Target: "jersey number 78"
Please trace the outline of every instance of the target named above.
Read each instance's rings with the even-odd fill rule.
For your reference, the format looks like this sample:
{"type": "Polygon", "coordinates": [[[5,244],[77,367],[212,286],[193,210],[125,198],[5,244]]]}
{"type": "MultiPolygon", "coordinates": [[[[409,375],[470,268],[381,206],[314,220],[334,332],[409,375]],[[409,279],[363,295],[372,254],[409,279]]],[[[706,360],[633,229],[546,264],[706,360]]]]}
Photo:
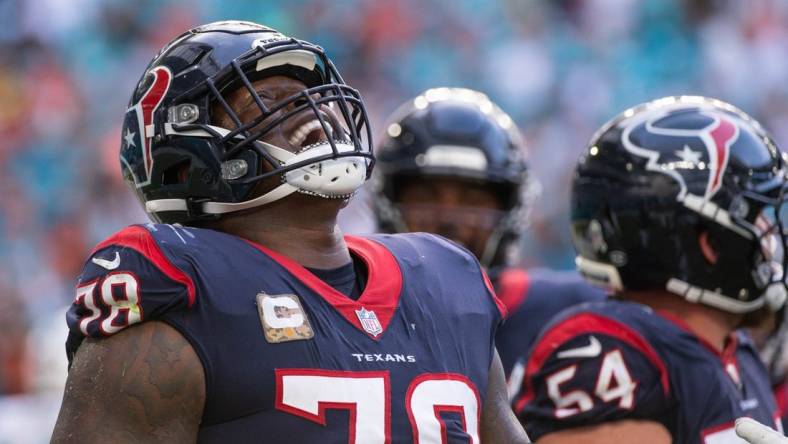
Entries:
{"type": "MultiPolygon", "coordinates": [[[[312,369],[276,369],[276,408],[326,426],[325,410],[330,409],[343,409],[350,411],[349,442],[374,443],[387,444],[391,442],[391,397],[388,371],[335,371],[312,369]]],[[[440,412],[455,412],[460,414],[463,424],[472,444],[479,444],[480,398],[474,384],[463,375],[448,373],[426,373],[415,378],[409,386],[405,400],[405,407],[412,427],[414,443],[447,443],[446,428],[440,418],[440,412]]]]}

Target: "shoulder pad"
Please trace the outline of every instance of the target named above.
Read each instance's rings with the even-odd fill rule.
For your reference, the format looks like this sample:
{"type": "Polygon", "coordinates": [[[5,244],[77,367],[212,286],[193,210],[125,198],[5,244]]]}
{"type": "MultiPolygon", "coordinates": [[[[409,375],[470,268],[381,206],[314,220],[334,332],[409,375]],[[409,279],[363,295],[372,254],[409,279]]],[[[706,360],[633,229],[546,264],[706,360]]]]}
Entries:
{"type": "Polygon", "coordinates": [[[528,431],[532,439],[563,428],[592,425],[598,423],[632,417],[660,420],[670,405],[670,384],[667,367],[658,353],[637,330],[620,321],[590,312],[580,312],[563,319],[544,331],[535,344],[527,363],[524,381],[514,403],[515,411],[528,426],[528,431]]]}
{"type": "Polygon", "coordinates": [[[85,263],[77,285],[75,300],[69,310],[67,319],[71,332],[79,336],[101,336],[113,334],[132,324],[159,317],[169,311],[191,307],[195,302],[195,286],[191,274],[185,271],[183,266],[176,266],[172,258],[167,255],[149,230],[142,226],[130,226],[118,232],[96,246],[85,263]]]}
{"type": "MultiPolygon", "coordinates": [[[[394,254],[400,263],[404,263],[403,273],[408,273],[407,264],[426,264],[430,274],[442,270],[446,273],[462,273],[475,274],[479,280],[474,279],[474,282],[483,282],[482,292],[487,293],[488,297],[485,303],[494,308],[497,325],[506,314],[506,307],[498,298],[489,279],[474,255],[463,247],[441,236],[429,233],[404,233],[400,234],[369,236],[369,239],[380,242],[394,254]]],[[[472,295],[478,294],[471,291],[472,295]]]]}

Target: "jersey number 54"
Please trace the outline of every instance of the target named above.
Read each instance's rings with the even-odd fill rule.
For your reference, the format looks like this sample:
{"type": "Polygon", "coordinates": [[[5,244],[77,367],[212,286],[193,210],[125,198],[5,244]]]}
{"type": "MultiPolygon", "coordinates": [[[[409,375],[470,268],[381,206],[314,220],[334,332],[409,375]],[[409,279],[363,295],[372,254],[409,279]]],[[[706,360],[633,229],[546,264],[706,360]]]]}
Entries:
{"type": "MultiPolygon", "coordinates": [[[[631,409],[634,404],[634,395],[637,384],[632,378],[620,350],[614,350],[605,354],[595,383],[594,394],[604,402],[618,400],[618,407],[625,409],[631,409]]],[[[577,365],[572,365],[547,376],[546,381],[548,394],[556,405],[555,416],[559,418],[565,418],[583,412],[591,410],[594,404],[594,399],[588,392],[581,390],[574,390],[562,393],[560,386],[574,377],[577,369],[577,365]]]]}

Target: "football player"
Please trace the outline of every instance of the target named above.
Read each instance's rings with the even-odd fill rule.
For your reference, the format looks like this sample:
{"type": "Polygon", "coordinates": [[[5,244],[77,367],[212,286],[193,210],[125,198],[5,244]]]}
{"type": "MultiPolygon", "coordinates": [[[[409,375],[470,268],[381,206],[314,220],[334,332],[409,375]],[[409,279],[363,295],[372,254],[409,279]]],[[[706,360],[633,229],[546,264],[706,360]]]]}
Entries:
{"type": "Polygon", "coordinates": [[[422,231],[442,235],[464,246],[476,255],[487,269],[497,293],[508,309],[508,318],[496,336],[496,343],[507,377],[511,373],[516,361],[528,351],[539,330],[547,320],[564,308],[581,302],[603,299],[603,291],[585,283],[578,274],[540,269],[527,270],[517,267],[520,238],[528,223],[528,214],[538,190],[538,184],[530,176],[525,157],[526,151],[518,129],[511,118],[481,92],[460,88],[433,88],[403,104],[390,118],[379,146],[374,204],[381,228],[390,232],[422,231]]]}
{"type": "Polygon", "coordinates": [[[374,161],[366,112],[358,92],[346,85],[321,48],[249,22],[218,22],[192,29],[168,43],[150,63],[132,96],[123,127],[120,157],[123,176],[156,224],[130,226],[97,245],[85,264],[68,317],[70,374],[53,442],[270,442],[274,443],[525,442],[527,438],[508,405],[503,374],[492,340],[503,311],[475,258],[465,250],[429,234],[345,238],[335,224],[338,211],[369,176],[374,161]]]}
{"type": "Polygon", "coordinates": [[[781,429],[767,374],[748,335],[736,328],[757,320],[759,312],[780,309],[787,295],[783,281],[785,233],[780,211],[785,199],[786,169],[783,155],[756,121],[727,103],[704,97],[669,97],[631,108],[604,125],[594,136],[577,166],[572,186],[571,213],[573,242],[578,253],[577,264],[584,277],[614,290],[616,295],[607,301],[570,308],[555,318],[540,334],[527,363],[525,379],[513,407],[538,443],[667,442],[712,444],[738,442],[733,421],[743,415],[781,429]]]}

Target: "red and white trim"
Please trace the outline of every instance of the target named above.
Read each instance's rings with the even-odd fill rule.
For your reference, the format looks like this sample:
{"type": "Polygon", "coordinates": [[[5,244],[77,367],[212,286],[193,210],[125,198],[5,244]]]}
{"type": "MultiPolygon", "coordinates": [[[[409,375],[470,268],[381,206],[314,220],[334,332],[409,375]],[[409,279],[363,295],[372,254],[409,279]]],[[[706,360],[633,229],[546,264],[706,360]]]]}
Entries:
{"type": "Polygon", "coordinates": [[[554,325],[546,332],[542,336],[533,349],[526,369],[525,388],[522,395],[515,403],[515,411],[519,413],[534,396],[531,380],[541,369],[545,363],[555,351],[568,341],[575,337],[586,334],[599,334],[613,337],[639,351],[654,367],[660,375],[660,382],[665,396],[669,396],[670,386],[669,377],[666,364],[651,345],[637,332],[630,327],[616,320],[593,313],[579,313],[554,325]]]}
{"type": "Polygon", "coordinates": [[[454,373],[426,373],[418,376],[411,382],[406,393],[405,403],[408,415],[413,431],[413,443],[435,442],[438,435],[442,444],[448,444],[448,439],[446,425],[440,413],[459,413],[463,426],[463,430],[467,433],[471,444],[480,444],[481,402],[478,390],[474,383],[465,375],[454,373]]]}
{"type": "Polygon", "coordinates": [[[134,225],[126,228],[116,233],[100,243],[94,248],[90,255],[92,255],[101,250],[113,246],[129,248],[137,252],[143,256],[169,278],[176,282],[183,284],[187,288],[188,296],[188,306],[191,307],[194,303],[196,296],[195,286],[190,276],[175,266],[165,255],[149,231],[143,227],[138,225],[134,225]]]}
{"type": "Polygon", "coordinates": [[[508,314],[507,308],[503,302],[497,297],[496,292],[487,274],[483,268],[480,269],[485,286],[488,290],[489,294],[496,306],[502,318],[507,318],[508,314]]]}
{"type": "Polygon", "coordinates": [[[90,312],[89,316],[81,318],[79,322],[79,328],[83,335],[88,336],[88,332],[87,328],[89,324],[101,316],[101,310],[96,303],[94,290],[99,280],[98,278],[77,286],[76,291],[75,304],[80,305],[90,312]]]}
{"type": "Polygon", "coordinates": [[[346,236],[345,240],[351,252],[365,263],[369,274],[366,286],[358,300],[350,299],[320,279],[294,260],[251,241],[247,242],[270,257],[305,285],[319,295],[337,310],[348,322],[377,342],[384,334],[398,305],[403,284],[402,274],[394,255],[380,243],[360,237],[346,236]],[[377,335],[371,334],[364,329],[355,311],[363,309],[374,312],[384,332],[377,335]]]}
{"type": "Polygon", "coordinates": [[[350,371],[311,369],[275,369],[276,385],[275,409],[299,416],[323,426],[327,425],[326,410],[337,409],[349,411],[348,434],[350,444],[357,442],[391,444],[391,425],[390,376],[388,371],[350,371]]]}
{"type": "Polygon", "coordinates": [[[503,271],[499,276],[497,283],[498,294],[500,300],[506,308],[510,315],[525,302],[530,284],[530,276],[526,270],[518,268],[510,268],[503,271]]]}

